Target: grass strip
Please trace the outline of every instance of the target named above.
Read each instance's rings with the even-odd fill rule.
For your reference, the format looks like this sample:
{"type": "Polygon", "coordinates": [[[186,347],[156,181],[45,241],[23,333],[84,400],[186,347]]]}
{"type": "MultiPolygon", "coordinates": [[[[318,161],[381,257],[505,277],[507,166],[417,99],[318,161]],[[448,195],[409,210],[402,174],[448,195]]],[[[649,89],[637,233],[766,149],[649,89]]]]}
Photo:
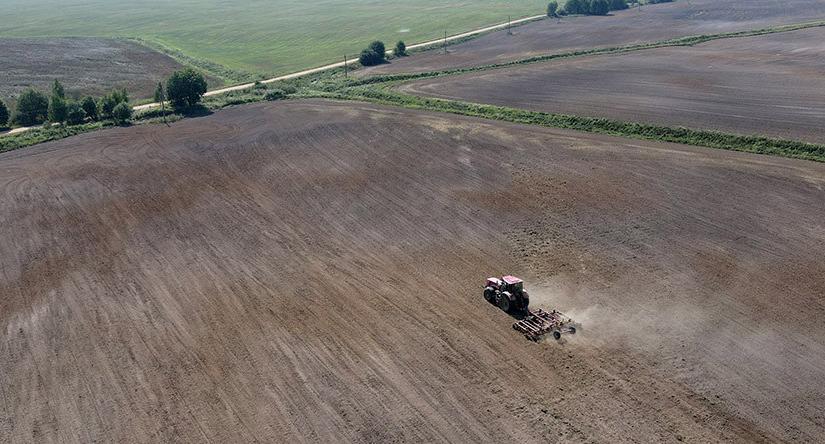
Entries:
{"type": "Polygon", "coordinates": [[[347,94],[326,94],[328,98],[359,100],[388,105],[490,119],[515,123],[576,130],[586,132],[640,139],[676,143],[752,153],[773,155],[821,162],[825,162],[825,145],[785,139],[776,139],[759,136],[750,136],[680,127],[672,127],[599,118],[532,111],[506,107],[408,95],[392,91],[365,88],[352,90],[347,94]]]}
{"type": "Polygon", "coordinates": [[[96,130],[108,126],[113,126],[102,122],[95,122],[86,124],[69,126],[63,125],[46,127],[34,129],[15,135],[0,137],[0,153],[45,142],[56,140],[96,130]]]}

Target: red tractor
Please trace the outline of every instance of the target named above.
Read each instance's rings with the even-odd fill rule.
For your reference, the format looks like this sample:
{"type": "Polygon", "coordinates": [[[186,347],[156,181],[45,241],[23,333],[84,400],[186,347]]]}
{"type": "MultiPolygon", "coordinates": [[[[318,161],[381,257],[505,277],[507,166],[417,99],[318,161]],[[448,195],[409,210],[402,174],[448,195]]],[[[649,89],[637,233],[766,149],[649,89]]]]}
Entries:
{"type": "Polygon", "coordinates": [[[500,279],[493,277],[487,279],[483,293],[485,299],[489,302],[496,305],[505,312],[528,312],[529,300],[529,296],[523,287],[523,281],[517,277],[508,275],[504,276],[500,279]]]}
{"type": "Polygon", "coordinates": [[[487,279],[485,285],[483,294],[485,299],[489,302],[496,305],[504,311],[509,313],[514,312],[519,314],[518,319],[513,325],[514,329],[524,334],[527,339],[534,341],[539,341],[550,332],[557,341],[564,334],[575,334],[577,330],[577,325],[574,321],[563,314],[555,310],[549,312],[541,309],[529,310],[529,295],[523,288],[523,281],[516,277],[507,275],[500,279],[493,277],[487,279]]]}

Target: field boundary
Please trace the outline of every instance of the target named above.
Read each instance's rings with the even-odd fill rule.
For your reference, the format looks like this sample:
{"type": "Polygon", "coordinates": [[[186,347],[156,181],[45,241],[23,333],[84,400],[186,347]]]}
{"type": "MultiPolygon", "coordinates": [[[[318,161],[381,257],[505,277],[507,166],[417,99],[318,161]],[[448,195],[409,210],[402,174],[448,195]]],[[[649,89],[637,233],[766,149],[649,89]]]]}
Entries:
{"type": "MultiPolygon", "coordinates": [[[[342,79],[339,73],[329,71],[344,66],[343,62],[323,66],[254,83],[241,84],[207,92],[205,101],[207,109],[219,109],[223,107],[263,101],[269,84],[288,80],[305,79],[289,85],[295,90],[286,94],[287,98],[321,98],[360,101],[498,120],[515,123],[567,129],[639,139],[659,141],[825,162],[825,145],[794,140],[745,135],[706,130],[624,121],[602,118],[551,113],[500,106],[405,94],[391,88],[407,81],[503,68],[558,59],[597,55],[618,54],[667,47],[691,46],[721,39],[758,36],[825,26],[825,21],[815,21],[760,29],[704,35],[689,36],[653,42],[542,55],[494,64],[427,72],[371,76],[358,79],[342,79]]],[[[44,128],[17,128],[0,139],[0,152],[6,151],[99,129],[111,125],[99,124],[86,124],[71,128],[58,127],[44,128]]],[[[136,119],[142,124],[158,121],[157,102],[133,107],[141,113],[136,119]]],[[[181,115],[171,115],[174,120],[186,117],[181,115]]],[[[496,27],[488,27],[476,31],[484,32],[496,27]]],[[[521,21],[538,20],[532,16],[521,21]]],[[[417,44],[422,47],[433,42],[417,44]]],[[[497,26],[506,27],[507,23],[497,26]]]]}
{"type": "Polygon", "coordinates": [[[551,113],[500,106],[436,98],[421,97],[382,89],[361,89],[349,94],[325,94],[327,98],[362,101],[386,105],[393,105],[405,108],[426,110],[516,123],[572,130],[638,139],[674,143],[720,149],[770,155],[821,162],[825,162],[825,145],[786,139],[778,139],[760,136],[751,136],[714,131],[633,122],[602,118],[551,113]]]}

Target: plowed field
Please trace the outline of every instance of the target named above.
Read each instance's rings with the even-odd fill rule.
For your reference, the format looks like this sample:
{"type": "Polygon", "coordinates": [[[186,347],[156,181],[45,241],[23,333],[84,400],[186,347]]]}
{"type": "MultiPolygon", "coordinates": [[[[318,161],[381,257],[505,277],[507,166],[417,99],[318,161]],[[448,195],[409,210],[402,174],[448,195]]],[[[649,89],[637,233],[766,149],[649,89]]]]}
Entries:
{"type": "Polygon", "coordinates": [[[101,131],[0,155],[0,434],[5,442],[373,442],[738,441],[821,440],[825,435],[825,299],[825,164],[606,137],[350,103],[307,101],[251,105],[177,123],[101,131]],[[487,276],[507,273],[524,275],[535,305],[564,309],[583,323],[583,331],[560,342],[530,343],[510,328],[513,319],[482,300],[481,285],[487,276]]]}
{"type": "Polygon", "coordinates": [[[405,58],[393,60],[391,64],[382,65],[361,71],[362,75],[385,73],[416,72],[490,64],[544,54],[566,52],[573,50],[616,46],[661,40],[691,35],[710,34],[763,28],[772,26],[825,19],[825,0],[694,0],[680,1],[647,6],[642,8],[615,12],[610,16],[592,16],[540,21],[515,28],[512,35],[499,31],[449,48],[448,54],[435,50],[405,58]]]}
{"type": "Polygon", "coordinates": [[[692,47],[673,47],[606,56],[595,56],[557,61],[420,81],[402,86],[403,90],[416,94],[551,112],[600,117],[753,135],[764,135],[823,143],[825,139],[825,78],[821,74],[825,69],[825,27],[752,37],[720,40],[692,47]]]}
{"type": "MultiPolygon", "coordinates": [[[[0,64],[0,99],[6,101],[14,98],[29,86],[44,92],[50,91],[53,80],[59,80],[64,86],[69,97],[81,97],[85,95],[101,95],[115,88],[125,88],[132,99],[151,98],[158,82],[166,79],[174,70],[183,68],[178,62],[168,56],[127,40],[83,37],[63,37],[59,38],[0,38],[0,52],[3,58],[0,64]]],[[[220,86],[220,80],[208,77],[209,88],[220,86]]]]}

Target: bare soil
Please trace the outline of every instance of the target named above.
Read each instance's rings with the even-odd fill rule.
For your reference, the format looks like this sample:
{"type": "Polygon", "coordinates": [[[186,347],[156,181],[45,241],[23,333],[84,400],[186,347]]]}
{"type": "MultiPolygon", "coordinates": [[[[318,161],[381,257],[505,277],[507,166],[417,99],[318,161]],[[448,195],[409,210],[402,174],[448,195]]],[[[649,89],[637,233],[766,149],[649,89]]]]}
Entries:
{"type": "Polygon", "coordinates": [[[420,81],[400,86],[402,90],[415,94],[543,111],[718,130],[733,133],[763,135],[825,143],[825,76],[825,28],[814,28],[794,32],[716,41],[692,47],[666,48],[614,55],[571,59],[420,81]]]}
{"type": "MultiPolygon", "coordinates": [[[[11,99],[30,86],[42,91],[49,91],[55,78],[64,85],[67,95],[77,98],[86,95],[98,96],[116,88],[125,88],[132,99],[151,98],[158,82],[166,79],[173,71],[183,66],[170,57],[138,44],[126,40],[116,39],[75,37],[59,38],[0,38],[0,52],[2,59],[0,66],[0,99],[11,99]]],[[[221,82],[213,78],[208,78],[209,87],[220,86],[221,82]]]]}
{"type": "Polygon", "coordinates": [[[825,164],[607,137],[351,103],[296,101],[238,107],[166,126],[152,125],[101,131],[0,155],[0,434],[6,442],[428,442],[821,441],[825,436],[825,298],[825,164]],[[584,323],[581,333],[558,342],[530,343],[510,328],[514,319],[482,300],[481,286],[487,275],[523,274],[537,306],[563,309],[584,323]]]}
{"type": "Polygon", "coordinates": [[[482,65],[520,59],[542,54],[566,52],[573,50],[606,47],[661,40],[691,35],[710,34],[755,29],[779,25],[825,19],[825,0],[680,0],[676,2],[645,6],[640,9],[618,11],[609,16],[594,16],[565,18],[561,20],[544,20],[514,28],[512,36],[502,30],[461,44],[448,47],[448,54],[434,50],[395,60],[389,63],[356,72],[362,75],[408,72],[419,72],[482,65]]]}

